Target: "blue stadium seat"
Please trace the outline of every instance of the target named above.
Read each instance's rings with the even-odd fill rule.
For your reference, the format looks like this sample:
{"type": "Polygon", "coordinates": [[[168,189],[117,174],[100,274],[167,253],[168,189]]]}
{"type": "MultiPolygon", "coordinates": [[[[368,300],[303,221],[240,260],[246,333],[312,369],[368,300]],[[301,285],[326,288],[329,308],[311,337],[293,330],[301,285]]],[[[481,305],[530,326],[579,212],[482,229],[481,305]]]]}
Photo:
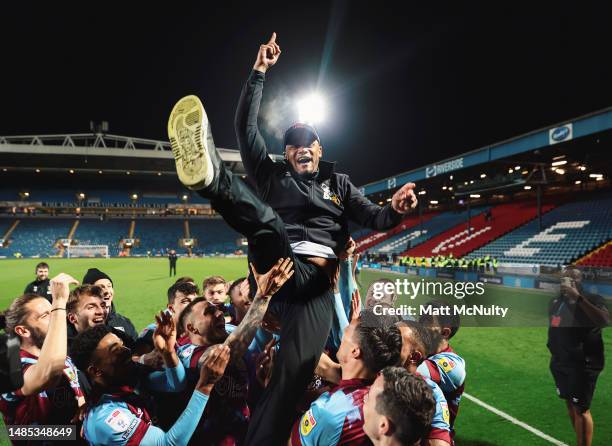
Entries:
{"type": "Polygon", "coordinates": [[[487,255],[494,257],[503,262],[538,264],[549,265],[563,265],[571,263],[612,238],[612,197],[608,196],[601,198],[594,198],[587,201],[572,202],[558,207],[542,216],[542,229],[539,228],[537,219],[532,221],[471,253],[468,258],[481,257],[487,255]]]}

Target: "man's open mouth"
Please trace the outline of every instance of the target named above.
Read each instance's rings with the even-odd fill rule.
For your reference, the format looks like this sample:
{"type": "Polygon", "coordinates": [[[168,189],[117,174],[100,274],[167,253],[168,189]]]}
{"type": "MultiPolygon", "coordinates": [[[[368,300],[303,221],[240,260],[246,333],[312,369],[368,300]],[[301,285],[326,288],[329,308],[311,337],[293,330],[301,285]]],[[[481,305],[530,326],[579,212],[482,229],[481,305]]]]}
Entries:
{"type": "Polygon", "coordinates": [[[307,164],[311,162],[312,162],[312,157],[308,156],[301,156],[297,158],[298,165],[299,164],[307,164]]]}
{"type": "Polygon", "coordinates": [[[99,324],[104,323],[105,320],[104,317],[95,317],[97,318],[93,318],[92,320],[94,324],[99,324]]]}

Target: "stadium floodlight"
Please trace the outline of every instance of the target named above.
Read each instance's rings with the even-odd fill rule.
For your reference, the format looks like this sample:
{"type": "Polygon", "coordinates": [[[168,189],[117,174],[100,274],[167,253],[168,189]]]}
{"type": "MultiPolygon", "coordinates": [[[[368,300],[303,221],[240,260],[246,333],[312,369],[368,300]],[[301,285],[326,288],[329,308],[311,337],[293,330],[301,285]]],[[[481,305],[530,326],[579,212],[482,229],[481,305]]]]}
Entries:
{"type": "Polygon", "coordinates": [[[525,188],[523,189],[527,190],[531,190],[532,188],[531,186],[527,185],[523,187],[525,188]]]}
{"type": "Polygon", "coordinates": [[[453,180],[453,175],[450,175],[449,179],[452,180],[453,180]]]}
{"type": "Polygon", "coordinates": [[[581,184],[581,180],[576,180],[575,183],[576,185],[581,184]]]}
{"type": "Polygon", "coordinates": [[[511,167],[508,171],[509,174],[513,173],[513,169],[511,167]]]}
{"type": "Polygon", "coordinates": [[[160,176],[163,174],[161,172],[157,172],[157,175],[160,176]]]}
{"type": "Polygon", "coordinates": [[[486,178],[487,175],[484,173],[483,172],[480,176],[481,180],[482,179],[486,178]]]}
{"type": "Polygon", "coordinates": [[[442,189],[443,190],[447,190],[447,186],[443,186],[442,189]]]}
{"type": "Polygon", "coordinates": [[[27,198],[28,196],[29,198],[30,194],[29,192],[25,192],[24,191],[23,196],[27,198]]]}
{"type": "Polygon", "coordinates": [[[453,190],[453,187],[448,187],[448,190],[451,191],[453,190]]]}
{"type": "Polygon", "coordinates": [[[69,172],[70,174],[74,174],[74,170],[72,169],[70,169],[69,172]]]}
{"type": "Polygon", "coordinates": [[[99,170],[98,173],[101,174],[104,172],[101,170],[99,170]]]}
{"type": "Polygon", "coordinates": [[[138,194],[134,193],[131,195],[131,199],[133,200],[137,200],[138,198],[138,194]]]}
{"type": "Polygon", "coordinates": [[[526,170],[525,170],[521,172],[523,175],[527,175],[529,172],[526,170]]]}
{"type": "Polygon", "coordinates": [[[381,206],[385,203],[382,201],[380,201],[379,204],[381,206]]]}
{"type": "Polygon", "coordinates": [[[567,160],[562,160],[558,161],[552,162],[551,166],[555,167],[560,166],[567,164],[567,160]]]}
{"type": "Polygon", "coordinates": [[[555,171],[556,173],[561,175],[565,174],[565,170],[564,169],[556,168],[555,171]]]}
{"type": "Polygon", "coordinates": [[[424,190],[422,190],[418,192],[418,195],[425,195],[426,193],[426,191],[424,190]]]}
{"type": "Polygon", "coordinates": [[[84,200],[85,198],[85,194],[81,192],[79,194],[78,192],[77,198],[80,200],[84,200]]]}
{"type": "Polygon", "coordinates": [[[481,197],[480,194],[470,194],[470,198],[479,198],[481,197]]]}
{"type": "Polygon", "coordinates": [[[602,181],[605,179],[603,177],[600,177],[596,178],[596,181],[602,181]]]}
{"type": "Polygon", "coordinates": [[[437,205],[439,202],[436,200],[430,200],[430,204],[437,205]]]}
{"type": "Polygon", "coordinates": [[[516,171],[520,170],[521,166],[518,166],[518,165],[514,167],[515,172],[516,171]]]}
{"type": "Polygon", "coordinates": [[[586,169],[586,166],[582,165],[583,166],[579,166],[579,170],[582,171],[586,171],[587,167],[586,169]]]}
{"type": "Polygon", "coordinates": [[[470,184],[474,184],[474,180],[470,180],[470,184]]]}
{"type": "Polygon", "coordinates": [[[326,111],[326,104],[321,94],[316,92],[299,99],[296,104],[299,120],[301,122],[312,124],[319,124],[325,119],[326,111]]]}
{"type": "Polygon", "coordinates": [[[392,200],[392,198],[387,198],[386,200],[387,202],[391,202],[392,200]]]}
{"type": "Polygon", "coordinates": [[[592,178],[603,178],[603,175],[601,174],[590,174],[589,177],[592,178]]]}
{"type": "Polygon", "coordinates": [[[36,173],[40,173],[41,170],[37,168],[35,171],[36,173]]]}
{"type": "Polygon", "coordinates": [[[127,170],[126,175],[130,175],[131,173],[132,172],[128,171],[127,170]]]}

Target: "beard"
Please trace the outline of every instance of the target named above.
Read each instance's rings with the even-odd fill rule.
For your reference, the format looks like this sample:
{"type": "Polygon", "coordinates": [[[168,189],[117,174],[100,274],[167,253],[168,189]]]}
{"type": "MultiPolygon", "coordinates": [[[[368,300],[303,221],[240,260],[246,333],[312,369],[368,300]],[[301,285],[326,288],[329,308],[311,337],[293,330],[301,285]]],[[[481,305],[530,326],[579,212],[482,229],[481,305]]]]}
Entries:
{"type": "Polygon", "coordinates": [[[46,334],[42,332],[39,328],[33,327],[28,327],[31,333],[31,340],[34,345],[39,349],[42,349],[43,344],[46,336],[46,334]]]}

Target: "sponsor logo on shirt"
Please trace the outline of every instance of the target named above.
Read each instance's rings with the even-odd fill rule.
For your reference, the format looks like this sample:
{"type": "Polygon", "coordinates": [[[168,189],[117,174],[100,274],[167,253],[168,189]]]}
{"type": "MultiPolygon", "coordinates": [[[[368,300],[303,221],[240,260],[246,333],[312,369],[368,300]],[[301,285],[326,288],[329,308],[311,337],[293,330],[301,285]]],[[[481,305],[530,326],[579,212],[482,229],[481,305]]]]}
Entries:
{"type": "Polygon", "coordinates": [[[117,410],[113,411],[109,417],[104,422],[116,432],[123,432],[130,427],[130,419],[126,414],[121,411],[117,409],[117,410]]]}
{"type": "Polygon", "coordinates": [[[561,317],[559,316],[552,316],[551,319],[551,326],[554,327],[559,327],[561,322],[561,317]]]}
{"type": "Polygon", "coordinates": [[[454,368],[455,364],[452,360],[446,358],[442,358],[437,360],[438,365],[442,368],[443,371],[447,373],[451,371],[454,368]]]}
{"type": "Polygon", "coordinates": [[[301,429],[301,434],[304,436],[308,436],[313,429],[316,425],[317,424],[316,420],[312,414],[312,410],[308,410],[308,412],[306,412],[302,418],[300,429],[301,429]]]}
{"type": "Polygon", "coordinates": [[[442,413],[444,421],[448,424],[450,423],[450,414],[448,406],[449,405],[445,402],[441,402],[440,404],[442,409],[442,413]]]}
{"type": "Polygon", "coordinates": [[[131,435],[131,434],[133,431],[137,426],[139,422],[139,420],[138,418],[134,418],[130,424],[127,429],[122,436],[123,441],[124,440],[127,440],[131,435]]]}

